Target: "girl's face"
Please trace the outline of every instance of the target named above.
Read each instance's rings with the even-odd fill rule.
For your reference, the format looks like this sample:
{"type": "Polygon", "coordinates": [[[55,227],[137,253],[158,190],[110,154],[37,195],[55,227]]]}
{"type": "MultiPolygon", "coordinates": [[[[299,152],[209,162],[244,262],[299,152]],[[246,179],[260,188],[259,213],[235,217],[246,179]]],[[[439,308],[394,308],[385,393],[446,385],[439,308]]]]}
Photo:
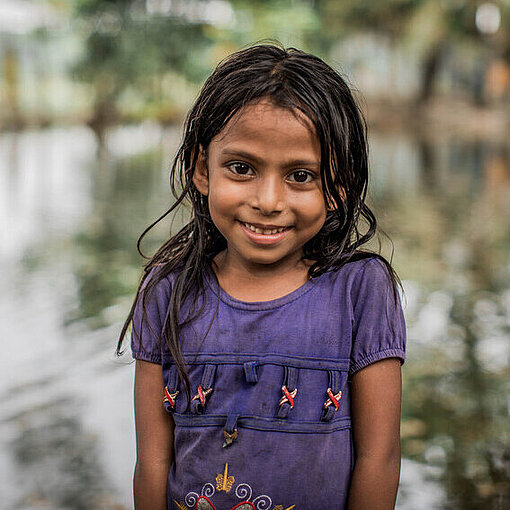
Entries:
{"type": "Polygon", "coordinates": [[[325,221],[326,211],[320,176],[320,145],[309,119],[300,112],[277,107],[266,100],[243,108],[210,143],[207,156],[201,154],[193,179],[198,190],[208,197],[209,210],[214,223],[227,241],[227,260],[249,266],[272,265],[276,266],[298,264],[302,257],[304,244],[318,233],[325,221]]]}

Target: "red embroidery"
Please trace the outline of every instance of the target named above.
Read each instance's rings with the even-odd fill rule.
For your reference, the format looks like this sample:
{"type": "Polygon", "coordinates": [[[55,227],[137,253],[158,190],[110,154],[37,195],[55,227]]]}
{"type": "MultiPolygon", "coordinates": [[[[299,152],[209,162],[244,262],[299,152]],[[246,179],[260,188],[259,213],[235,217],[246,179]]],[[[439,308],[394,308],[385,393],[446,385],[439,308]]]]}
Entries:
{"type": "Polygon", "coordinates": [[[208,497],[201,495],[198,499],[196,503],[196,510],[216,510],[210,499],[208,497]]]}
{"type": "Polygon", "coordinates": [[[253,503],[248,501],[246,501],[238,504],[231,508],[231,510],[236,510],[234,509],[243,510],[247,510],[251,509],[255,510],[255,507],[253,503]]]}
{"type": "Polygon", "coordinates": [[[179,393],[179,391],[172,393],[169,392],[167,387],[164,388],[165,397],[163,401],[169,403],[172,408],[176,407],[175,406],[175,402],[176,398],[179,393]]]}
{"type": "Polygon", "coordinates": [[[205,405],[205,401],[206,399],[213,390],[212,388],[209,388],[205,390],[204,391],[200,385],[198,387],[198,393],[194,396],[192,400],[200,400],[201,405],[205,405]]]}
{"type": "Polygon", "coordinates": [[[285,385],[281,387],[284,394],[281,398],[279,402],[280,407],[284,403],[288,402],[290,404],[291,408],[291,410],[294,406],[294,399],[297,393],[297,388],[290,392],[289,391],[285,385]]]}
{"type": "Polygon", "coordinates": [[[329,397],[325,402],[324,404],[324,408],[328,408],[332,403],[335,407],[335,411],[339,410],[339,400],[341,399],[342,393],[340,390],[337,394],[333,394],[332,389],[328,387],[327,392],[327,393],[329,397]]]}
{"type": "MultiPolygon", "coordinates": [[[[213,504],[210,499],[203,495],[198,498],[195,508],[198,510],[216,510],[216,508],[213,504]]],[[[231,510],[255,510],[256,508],[252,502],[248,501],[244,501],[235,505],[231,510]]]]}

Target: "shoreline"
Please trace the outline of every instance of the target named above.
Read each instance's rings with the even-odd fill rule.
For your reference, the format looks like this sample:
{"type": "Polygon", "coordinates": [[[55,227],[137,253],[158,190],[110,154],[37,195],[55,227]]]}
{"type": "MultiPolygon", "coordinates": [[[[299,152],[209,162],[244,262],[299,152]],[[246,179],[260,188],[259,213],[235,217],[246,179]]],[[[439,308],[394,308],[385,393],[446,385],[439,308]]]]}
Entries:
{"type": "MultiPolygon", "coordinates": [[[[510,121],[510,101],[506,104],[477,106],[465,100],[448,97],[437,97],[423,104],[417,104],[413,101],[390,101],[382,99],[365,99],[361,101],[361,109],[366,118],[369,131],[390,135],[405,133],[411,137],[423,139],[442,139],[446,136],[458,136],[466,140],[488,140],[505,145],[509,143],[510,121]]],[[[53,127],[67,127],[87,125],[96,131],[97,126],[85,116],[21,116],[14,118],[0,118],[0,132],[4,133],[24,131],[30,129],[41,129],[53,127]]],[[[184,114],[168,117],[161,115],[133,118],[133,116],[120,114],[99,127],[103,130],[120,125],[136,125],[147,121],[157,123],[164,127],[179,125],[184,121],[184,114]]]]}

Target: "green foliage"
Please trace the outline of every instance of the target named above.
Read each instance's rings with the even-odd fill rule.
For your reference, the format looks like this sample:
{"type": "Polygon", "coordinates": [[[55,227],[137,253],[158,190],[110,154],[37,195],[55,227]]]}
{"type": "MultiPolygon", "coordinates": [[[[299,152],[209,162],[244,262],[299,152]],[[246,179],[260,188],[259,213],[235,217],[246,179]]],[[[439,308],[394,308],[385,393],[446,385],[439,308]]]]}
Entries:
{"type": "MultiPolygon", "coordinates": [[[[154,0],[73,0],[74,25],[86,34],[84,56],[74,69],[75,77],[92,85],[95,96],[95,110],[91,125],[100,126],[120,117],[125,119],[149,116],[171,120],[177,118],[187,109],[191,97],[217,62],[233,51],[258,41],[276,40],[287,46],[295,46],[315,53],[327,59],[331,50],[342,39],[361,32],[382,34],[396,44],[404,45],[414,52],[424,71],[420,97],[424,100],[434,94],[434,85],[444,50],[453,44],[472,45],[487,41],[476,31],[475,16],[479,2],[475,0],[349,0],[231,0],[216,4],[207,0],[174,0],[170,3],[154,0]],[[181,100],[175,100],[175,92],[166,90],[171,82],[170,77],[175,77],[180,89],[186,91],[181,100]],[[216,11],[216,17],[210,17],[211,9],[216,11]]],[[[510,3],[499,1],[502,24],[496,43],[510,56],[510,40],[509,31],[510,3]]]]}
{"type": "Polygon", "coordinates": [[[396,36],[403,31],[404,26],[412,15],[416,8],[430,0],[384,0],[376,2],[369,0],[346,0],[339,2],[332,0],[319,0],[318,5],[324,29],[331,36],[339,31],[343,33],[357,31],[361,29],[369,29],[384,32],[396,36]]]}
{"type": "MultiPolygon", "coordinates": [[[[92,85],[95,95],[95,118],[90,122],[100,130],[104,124],[116,118],[119,114],[119,99],[127,89],[135,89],[148,103],[162,98],[161,77],[169,71],[177,72],[192,83],[202,80],[208,71],[208,67],[200,56],[204,54],[211,41],[205,33],[203,23],[191,23],[175,15],[151,15],[146,12],[143,3],[135,0],[118,0],[105,2],[97,0],[78,0],[75,5],[76,23],[88,29],[83,58],[75,65],[74,72],[76,77],[92,85]]],[[[120,112],[122,115],[134,112],[120,112]]]]}
{"type": "MultiPolygon", "coordinates": [[[[313,45],[312,41],[320,34],[320,25],[317,12],[310,2],[300,1],[291,2],[286,0],[252,2],[244,0],[235,0],[231,3],[235,9],[236,21],[230,36],[232,41],[240,45],[244,45],[261,40],[276,40],[287,46],[294,46],[309,49],[313,45]]],[[[228,35],[224,33],[222,37],[228,35]]]]}

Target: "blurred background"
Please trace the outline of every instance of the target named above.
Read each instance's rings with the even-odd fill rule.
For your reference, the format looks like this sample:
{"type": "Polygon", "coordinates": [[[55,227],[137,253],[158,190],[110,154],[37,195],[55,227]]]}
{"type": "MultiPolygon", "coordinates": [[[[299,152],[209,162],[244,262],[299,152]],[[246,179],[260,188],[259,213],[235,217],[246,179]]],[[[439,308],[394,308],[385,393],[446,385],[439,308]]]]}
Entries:
{"type": "MultiPolygon", "coordinates": [[[[316,53],[345,75],[357,90],[368,120],[371,152],[371,204],[390,239],[380,236],[382,253],[392,260],[404,283],[408,332],[408,360],[404,366],[403,457],[398,509],[509,509],[510,501],[510,0],[489,1],[461,0],[257,0],[0,0],[0,317],[3,359],[0,374],[0,509],[131,509],[131,479],[134,460],[132,401],[133,364],[128,354],[116,360],[113,349],[135,291],[143,262],[134,245],[142,229],[171,205],[167,171],[180,138],[182,121],[201,84],[221,58],[245,45],[267,37],[316,53]]],[[[186,212],[158,227],[143,244],[148,255],[185,220],[186,212]]]]}

